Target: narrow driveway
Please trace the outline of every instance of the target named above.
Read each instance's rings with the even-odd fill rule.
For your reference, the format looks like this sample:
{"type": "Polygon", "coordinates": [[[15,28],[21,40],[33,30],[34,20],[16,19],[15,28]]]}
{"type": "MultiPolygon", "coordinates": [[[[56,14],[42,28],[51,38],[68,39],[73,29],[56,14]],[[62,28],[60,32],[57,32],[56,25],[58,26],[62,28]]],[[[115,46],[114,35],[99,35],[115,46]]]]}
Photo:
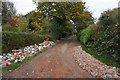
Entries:
{"type": "Polygon", "coordinates": [[[88,72],[79,67],[79,65],[74,61],[73,56],[73,48],[79,45],[77,39],[76,39],[72,37],[71,38],[64,40],[63,40],[59,42],[53,47],[49,49],[45,52],[36,57],[30,61],[26,64],[22,66],[13,72],[2,76],[4,77],[2,78],[91,78],[91,77],[88,73],[88,72]]]}

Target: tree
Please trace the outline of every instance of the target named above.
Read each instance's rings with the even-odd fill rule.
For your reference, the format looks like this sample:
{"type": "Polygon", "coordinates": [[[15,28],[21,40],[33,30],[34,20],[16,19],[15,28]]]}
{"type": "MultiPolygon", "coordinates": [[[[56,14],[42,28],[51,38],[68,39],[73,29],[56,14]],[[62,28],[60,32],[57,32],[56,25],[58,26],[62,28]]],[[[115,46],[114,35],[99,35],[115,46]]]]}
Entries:
{"type": "Polygon", "coordinates": [[[28,22],[27,18],[20,16],[21,17],[14,18],[16,22],[16,26],[18,31],[23,31],[21,32],[29,31],[28,26],[28,22]]]}
{"type": "Polygon", "coordinates": [[[72,33],[74,29],[74,25],[70,22],[65,20],[62,20],[56,17],[53,17],[55,18],[50,21],[50,26],[48,28],[50,32],[49,32],[53,37],[54,39],[58,39],[66,37],[72,34],[72,33]]]}
{"type": "Polygon", "coordinates": [[[38,3],[37,10],[37,11],[41,13],[41,15],[45,17],[48,16],[49,16],[52,20],[54,16],[64,20],[69,20],[67,21],[73,20],[73,21],[77,27],[79,27],[78,24],[80,25],[81,24],[90,24],[92,20],[93,21],[94,20],[90,12],[86,11],[85,2],[63,2],[65,3],[57,2],[59,3],[55,2],[51,2],[47,3],[49,2],[46,2],[42,3],[38,3]]]}
{"type": "Polygon", "coordinates": [[[18,16],[14,16],[16,17],[8,18],[8,20],[6,24],[7,25],[9,25],[13,27],[16,27],[16,23],[15,18],[18,16]]]}
{"type": "Polygon", "coordinates": [[[16,15],[16,10],[13,3],[11,2],[2,2],[2,25],[6,24],[8,20],[8,18],[11,18],[16,15]]]}
{"type": "Polygon", "coordinates": [[[77,27],[77,31],[78,31],[82,28],[78,28],[80,27],[84,28],[93,21],[93,17],[92,16],[90,12],[89,14],[89,12],[84,9],[86,9],[85,4],[84,2],[63,2],[65,3],[57,2],[45,2],[43,3],[37,3],[37,9],[32,15],[33,20],[32,18],[32,20],[35,27],[36,25],[36,29],[43,29],[43,27],[46,31],[46,27],[47,29],[50,33],[55,34],[57,38],[65,37],[67,35],[72,34],[72,31],[74,30],[74,26],[76,26],[77,27]],[[45,24],[43,21],[46,19],[44,18],[48,18],[48,19],[45,24]],[[70,22],[72,19],[73,23],[70,22]],[[47,27],[46,25],[46,23],[48,23],[47,27]],[[83,25],[84,25],[86,26],[83,27],[83,25]],[[69,24],[69,28],[68,26],[69,24]],[[81,24],[82,26],[80,26],[81,24]],[[70,30],[71,28],[72,30],[70,30]],[[74,22],[74,25],[73,24],[74,22]]]}
{"type": "Polygon", "coordinates": [[[52,20],[54,16],[64,20],[69,20],[67,21],[73,20],[73,21],[78,28],[80,24],[84,25],[86,24],[90,24],[94,20],[91,13],[90,12],[86,10],[85,3],[81,2],[75,2],[71,3],[73,2],[59,3],[61,2],[57,3],[53,2],[49,3],[45,2],[47,3],[38,3],[38,5],[37,9],[42,15],[43,16],[47,17],[46,16],[52,17],[51,18],[52,20]]]}
{"type": "Polygon", "coordinates": [[[47,30],[46,29],[49,25],[49,17],[42,17],[40,13],[41,12],[33,12],[29,17],[29,23],[28,28],[32,29],[31,30],[31,31],[39,33],[43,33],[47,30]]]}
{"type": "Polygon", "coordinates": [[[23,16],[24,17],[28,17],[35,11],[30,11],[30,12],[23,16]]]}
{"type": "Polygon", "coordinates": [[[101,25],[102,24],[106,29],[107,27],[108,26],[113,26],[117,24],[118,22],[119,24],[120,19],[118,13],[120,10],[120,8],[114,8],[116,9],[104,11],[101,15],[99,19],[101,25]]]}

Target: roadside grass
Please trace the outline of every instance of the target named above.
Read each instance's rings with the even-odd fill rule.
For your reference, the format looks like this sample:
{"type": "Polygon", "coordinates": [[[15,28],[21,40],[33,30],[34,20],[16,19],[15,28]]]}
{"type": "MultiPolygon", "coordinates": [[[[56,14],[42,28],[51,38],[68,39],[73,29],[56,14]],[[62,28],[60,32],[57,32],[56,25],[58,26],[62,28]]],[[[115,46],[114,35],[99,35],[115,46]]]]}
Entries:
{"type": "Polygon", "coordinates": [[[83,50],[90,54],[91,55],[95,58],[102,62],[103,63],[109,66],[117,67],[120,68],[120,64],[119,64],[113,59],[108,57],[108,55],[104,54],[103,56],[97,55],[100,53],[94,52],[93,52],[87,48],[80,42],[80,44],[83,50]]]}
{"type": "MultiPolygon", "coordinates": [[[[48,48],[45,48],[40,51],[37,51],[37,54],[36,54],[32,56],[27,57],[21,62],[13,63],[10,65],[2,68],[3,75],[4,74],[9,73],[13,71],[21,66],[22,66],[27,63],[27,62],[31,60],[37,56],[41,53],[42,53],[48,50],[48,48]]],[[[50,45],[50,47],[49,48],[54,46],[55,45],[50,45]]]]}

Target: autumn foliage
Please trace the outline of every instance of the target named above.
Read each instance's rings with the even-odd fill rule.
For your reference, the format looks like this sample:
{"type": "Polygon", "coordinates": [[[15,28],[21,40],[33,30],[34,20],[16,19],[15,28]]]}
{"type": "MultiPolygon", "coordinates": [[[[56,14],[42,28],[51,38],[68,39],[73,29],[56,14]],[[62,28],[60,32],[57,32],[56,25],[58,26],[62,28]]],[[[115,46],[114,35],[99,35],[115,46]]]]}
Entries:
{"type": "Polygon", "coordinates": [[[8,18],[8,23],[7,21],[6,25],[9,25],[13,27],[16,27],[16,21],[14,19],[10,18],[8,18]]]}
{"type": "Polygon", "coordinates": [[[8,19],[8,23],[7,21],[6,25],[9,25],[13,27],[18,27],[16,26],[17,22],[16,20],[20,18],[17,16],[15,16],[11,18],[6,18],[8,19]]]}

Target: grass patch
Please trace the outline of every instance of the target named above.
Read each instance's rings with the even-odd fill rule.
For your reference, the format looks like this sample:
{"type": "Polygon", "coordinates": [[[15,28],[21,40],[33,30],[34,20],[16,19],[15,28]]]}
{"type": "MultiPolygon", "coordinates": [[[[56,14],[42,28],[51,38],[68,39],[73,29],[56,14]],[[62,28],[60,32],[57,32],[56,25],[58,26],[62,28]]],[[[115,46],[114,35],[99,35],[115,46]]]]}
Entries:
{"type": "MultiPolygon", "coordinates": [[[[4,74],[9,73],[16,69],[22,65],[26,64],[26,63],[37,56],[41,53],[46,51],[47,50],[49,49],[47,48],[46,48],[42,49],[43,50],[36,52],[38,53],[32,56],[27,57],[21,62],[14,63],[8,66],[2,68],[2,70],[4,74]]],[[[54,45],[49,46],[52,47],[54,45]]]]}
{"type": "Polygon", "coordinates": [[[95,58],[102,62],[103,63],[109,66],[117,67],[120,68],[120,64],[119,64],[113,59],[108,57],[108,55],[104,54],[104,56],[97,55],[100,54],[96,52],[92,52],[90,49],[86,48],[80,41],[80,44],[83,50],[90,54],[91,55],[95,58]]]}

